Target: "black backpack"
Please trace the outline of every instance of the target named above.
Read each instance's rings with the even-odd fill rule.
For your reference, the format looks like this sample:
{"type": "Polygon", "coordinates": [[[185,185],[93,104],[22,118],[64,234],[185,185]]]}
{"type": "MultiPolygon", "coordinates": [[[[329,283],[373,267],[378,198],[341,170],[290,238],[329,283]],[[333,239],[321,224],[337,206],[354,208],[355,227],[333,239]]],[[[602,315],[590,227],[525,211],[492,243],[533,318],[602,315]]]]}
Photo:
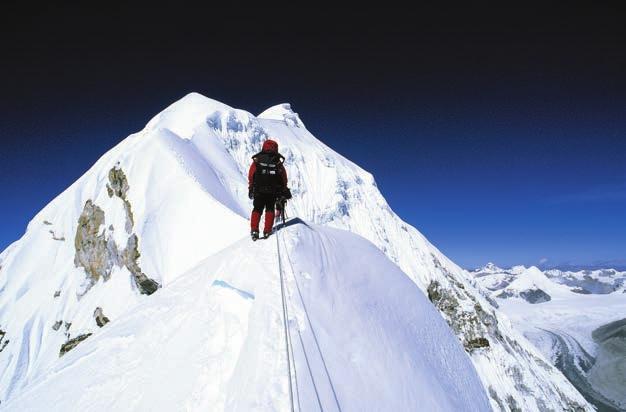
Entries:
{"type": "Polygon", "coordinates": [[[271,194],[276,195],[282,192],[283,186],[283,182],[278,169],[281,167],[284,160],[284,157],[278,153],[265,152],[261,152],[252,157],[256,164],[256,168],[253,180],[254,193],[263,194],[271,194]]]}

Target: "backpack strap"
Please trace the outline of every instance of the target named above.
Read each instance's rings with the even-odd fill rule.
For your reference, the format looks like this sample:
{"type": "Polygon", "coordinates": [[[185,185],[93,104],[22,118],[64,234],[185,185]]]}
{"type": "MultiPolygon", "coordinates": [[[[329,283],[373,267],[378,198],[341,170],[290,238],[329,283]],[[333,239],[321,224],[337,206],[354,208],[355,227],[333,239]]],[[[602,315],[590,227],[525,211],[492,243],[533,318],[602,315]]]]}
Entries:
{"type": "MultiPolygon", "coordinates": [[[[255,154],[251,157],[254,162],[258,162],[258,156],[262,155],[267,153],[262,151],[255,154]]],[[[282,154],[278,153],[275,153],[277,157],[278,156],[279,161],[278,163],[282,164],[285,162],[285,158],[282,154]]]]}

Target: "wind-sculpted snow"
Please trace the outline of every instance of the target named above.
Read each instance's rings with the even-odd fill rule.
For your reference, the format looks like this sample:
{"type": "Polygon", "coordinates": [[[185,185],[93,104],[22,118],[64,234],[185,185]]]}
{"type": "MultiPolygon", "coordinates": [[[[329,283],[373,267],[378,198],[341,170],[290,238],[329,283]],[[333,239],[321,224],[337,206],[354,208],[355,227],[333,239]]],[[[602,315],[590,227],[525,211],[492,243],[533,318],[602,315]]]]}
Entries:
{"type": "MultiPolygon", "coordinates": [[[[56,363],[49,374],[34,381],[5,405],[7,411],[38,410],[52,404],[55,410],[72,411],[97,410],[289,410],[287,359],[284,345],[277,245],[274,238],[252,244],[247,237],[206,260],[152,297],[122,314],[117,321],[99,330],[56,363]]],[[[290,314],[288,322],[293,344],[295,402],[305,411],[318,409],[318,399],[324,410],[364,411],[371,410],[485,411],[489,409],[489,402],[472,364],[445,323],[413,283],[372,244],[349,232],[297,223],[278,232],[290,314]]]]}
{"type": "Polygon", "coordinates": [[[241,214],[233,212],[227,205],[234,206],[231,195],[217,178],[217,174],[195,149],[190,149],[188,141],[161,128],[150,132],[144,131],[129,137],[102,157],[90,170],[33,218],[24,236],[0,254],[0,326],[5,333],[2,345],[6,345],[0,355],[0,401],[5,402],[18,390],[37,377],[45,375],[47,369],[58,362],[60,349],[79,336],[87,336],[100,328],[92,314],[100,307],[112,323],[126,310],[147,298],[142,292],[151,293],[160,285],[166,285],[202,259],[240,238],[247,225],[241,214]],[[88,201],[92,207],[85,217],[88,237],[78,233],[80,218],[88,201]],[[71,236],[69,240],[61,243],[51,238],[49,230],[71,236]],[[129,221],[132,231],[130,237],[127,230],[129,221]],[[79,253],[75,247],[78,236],[79,253]]]}
{"type": "MultiPolygon", "coordinates": [[[[287,104],[272,107],[257,117],[192,92],[153,118],[141,132],[130,136],[102,157],[87,173],[33,218],[24,237],[0,256],[3,266],[0,279],[0,323],[10,342],[0,356],[0,399],[6,399],[29,382],[45,378],[47,369],[57,367],[59,347],[77,336],[95,333],[62,358],[65,363],[99,334],[106,334],[129,308],[146,305],[166,290],[170,284],[203,259],[227,247],[247,233],[251,203],[247,196],[247,173],[251,158],[267,137],[277,140],[284,156],[294,199],[288,205],[287,214],[311,223],[344,229],[368,239],[402,270],[425,295],[434,281],[443,299],[438,307],[472,360],[494,408],[533,410],[589,410],[589,405],[556,369],[543,360],[541,354],[512,328],[508,320],[493,306],[486,292],[468,279],[466,273],[443,255],[414,228],[401,220],[391,209],[377,188],[373,176],[317,140],[287,104]],[[112,240],[117,250],[133,249],[133,265],[113,265],[107,280],[99,279],[78,299],[86,274],[84,267],[74,267],[74,242],[55,242],[48,232],[74,234],[86,201],[90,200],[104,212],[104,221],[94,233],[112,240]],[[151,296],[142,296],[131,281],[139,272],[163,287],[151,296]],[[43,343],[28,352],[27,366],[20,364],[23,342],[40,338],[43,343]],[[100,307],[110,320],[101,330],[93,317],[94,310],[100,307]],[[58,320],[72,324],[67,331],[52,329],[58,320]],[[31,334],[22,335],[26,322],[35,321],[31,334]],[[125,230],[132,215],[132,236],[125,230]],[[8,391],[6,381],[16,381],[8,391]]],[[[243,337],[248,324],[242,321],[232,331],[243,337]]],[[[240,295],[237,291],[217,284],[220,293],[240,295]]],[[[211,389],[223,397],[228,387],[216,385],[211,389]]],[[[229,400],[248,399],[240,391],[229,400]]],[[[200,375],[208,382],[213,370],[200,375]]],[[[249,379],[242,371],[239,379],[249,379]]],[[[160,321],[143,319],[148,324],[160,321]]],[[[198,397],[206,396],[199,388],[198,397]]],[[[400,367],[392,363],[388,369],[400,367]]]]}

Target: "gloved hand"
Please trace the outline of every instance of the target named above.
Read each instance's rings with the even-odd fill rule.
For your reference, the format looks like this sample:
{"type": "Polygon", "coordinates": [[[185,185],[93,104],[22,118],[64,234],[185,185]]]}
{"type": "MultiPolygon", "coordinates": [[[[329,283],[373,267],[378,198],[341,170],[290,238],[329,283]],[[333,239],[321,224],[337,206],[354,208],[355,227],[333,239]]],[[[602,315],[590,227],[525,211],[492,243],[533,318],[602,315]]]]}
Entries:
{"type": "Polygon", "coordinates": [[[282,194],[282,198],[283,197],[287,200],[292,198],[292,195],[289,188],[285,188],[282,194]]]}
{"type": "Polygon", "coordinates": [[[254,197],[253,190],[254,189],[250,188],[249,189],[248,195],[249,199],[253,199],[254,197]]]}

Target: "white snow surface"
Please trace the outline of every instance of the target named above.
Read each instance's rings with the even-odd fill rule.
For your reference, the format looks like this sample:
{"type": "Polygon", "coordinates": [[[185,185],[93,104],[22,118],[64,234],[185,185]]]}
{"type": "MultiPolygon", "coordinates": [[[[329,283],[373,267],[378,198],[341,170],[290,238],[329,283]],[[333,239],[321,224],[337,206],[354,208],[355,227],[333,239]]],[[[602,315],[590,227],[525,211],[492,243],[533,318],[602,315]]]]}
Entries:
{"type": "MultiPolygon", "coordinates": [[[[537,339],[541,339],[537,334],[539,329],[562,333],[574,337],[588,353],[594,355],[597,349],[590,334],[593,330],[603,325],[626,317],[626,294],[623,290],[623,279],[626,273],[610,269],[574,272],[554,270],[542,271],[536,267],[515,266],[509,269],[488,265],[484,268],[473,271],[472,275],[479,284],[490,291],[491,297],[496,299],[500,307],[523,333],[537,339]],[[615,290],[611,293],[576,293],[578,286],[568,286],[565,282],[569,279],[585,280],[585,276],[589,279],[599,280],[615,290]],[[530,289],[541,289],[551,297],[550,301],[537,304],[532,304],[519,297],[519,293],[530,289]],[[502,291],[508,292],[513,296],[506,298],[500,298],[502,291]],[[505,278],[507,283],[502,283],[505,278]]],[[[536,345],[543,349],[545,354],[549,359],[554,358],[553,347],[542,346],[539,340],[536,345]]]]}
{"type": "MultiPolygon", "coordinates": [[[[37,410],[43,405],[54,405],[54,410],[224,410],[241,411],[264,410],[288,410],[290,406],[276,243],[274,238],[254,243],[245,238],[206,260],[155,295],[123,313],[116,322],[102,329],[60,360],[40,379],[33,382],[8,403],[8,410],[37,410]]],[[[295,403],[305,410],[318,410],[317,392],[324,410],[348,410],[411,410],[418,405],[425,410],[485,410],[489,408],[487,398],[470,361],[445,323],[413,283],[368,241],[348,232],[298,223],[278,233],[288,295],[292,338],[298,389],[295,403]],[[304,306],[297,293],[296,278],[302,293],[304,306]],[[319,353],[312,332],[322,348],[319,353]]]]}
{"type": "Polygon", "coordinates": [[[481,286],[493,291],[507,290],[511,292],[517,292],[532,288],[541,288],[559,295],[565,294],[570,297],[571,293],[586,294],[607,294],[626,291],[626,272],[613,269],[601,269],[572,271],[555,269],[542,270],[534,266],[527,267],[522,265],[514,266],[507,269],[501,268],[492,263],[489,263],[483,267],[472,271],[471,276],[479,280],[481,286]]]}
{"type": "MultiPolygon", "coordinates": [[[[30,397],[53,403],[82,387],[81,403],[69,404],[71,410],[107,398],[109,408],[119,399],[126,399],[131,410],[153,402],[137,393],[137,386],[147,385],[159,400],[165,396],[158,382],[179,392],[177,409],[244,408],[258,402],[256,409],[285,409],[285,360],[280,331],[275,264],[266,272],[257,266],[266,259],[276,259],[271,242],[253,244],[245,238],[251,202],[247,197],[247,173],[251,157],[270,136],[280,144],[294,197],[286,213],[310,223],[309,230],[299,226],[284,231],[288,251],[292,249],[296,277],[302,280],[319,341],[328,354],[327,365],[337,384],[337,396],[348,411],[355,394],[371,393],[360,410],[373,410],[384,400],[405,406],[416,401],[426,409],[458,410],[458,405],[485,410],[484,392],[476,390],[476,377],[458,343],[452,344],[437,315],[418,293],[435,281],[462,294],[458,302],[467,313],[474,313],[477,304],[496,318],[498,331],[489,348],[471,351],[470,356],[494,409],[507,402],[525,410],[562,409],[573,403],[589,410],[589,405],[555,368],[542,367],[541,355],[485,297],[486,293],[414,228],[401,220],[390,208],[376,186],[373,176],[314,138],[288,104],[272,107],[258,117],[192,92],[153,118],[143,130],[126,138],[96,162],[94,166],[32,219],[23,237],[0,254],[0,329],[5,333],[0,343],[0,401],[13,411],[30,404],[30,397]],[[110,277],[89,287],[85,270],[74,265],[76,225],[86,202],[91,199],[106,215],[100,231],[122,251],[129,235],[123,200],[106,192],[111,168],[121,168],[130,184],[127,196],[135,219],[130,232],[138,236],[141,271],[162,286],[150,297],[139,293],[127,268],[114,264],[110,277]],[[344,229],[366,238],[400,268],[388,264],[359,238],[320,226],[344,229]],[[88,333],[94,334],[59,359],[59,349],[67,340],[88,333]],[[98,306],[111,321],[100,330],[92,316],[98,306]],[[168,369],[184,371],[190,376],[165,374],[168,369]],[[362,268],[359,260],[373,264],[372,272],[362,268]],[[401,331],[381,324],[409,325],[401,331]],[[262,368],[247,367],[247,362],[262,362],[262,368]],[[416,382],[384,385],[405,378],[416,382]],[[345,240],[337,252],[327,248],[345,240]],[[349,249],[364,251],[357,260],[349,249]],[[422,397],[422,385],[429,388],[429,397],[422,397]],[[201,357],[195,363],[190,360],[193,353],[201,357]],[[399,269],[413,282],[409,286],[399,269]],[[371,387],[375,372],[377,387],[371,387]]],[[[306,323],[296,304],[290,330],[301,330],[311,346],[306,323]]],[[[318,369],[314,376],[327,403],[329,389],[318,369]]],[[[311,401],[311,383],[302,378],[306,401],[311,401]]],[[[302,366],[302,356],[296,351],[296,366],[302,366]]]]}
{"type": "MultiPolygon", "coordinates": [[[[508,270],[489,265],[472,273],[478,283],[489,290],[503,312],[507,314],[517,328],[553,363],[563,363],[563,357],[570,354],[574,361],[566,365],[580,379],[587,381],[596,368],[589,370],[594,364],[600,348],[592,337],[592,332],[600,327],[626,318],[626,294],[624,290],[624,280],[626,273],[611,269],[576,271],[563,271],[554,269],[542,271],[536,267],[516,266],[508,270]],[[532,304],[520,297],[519,293],[531,289],[540,289],[550,295],[551,301],[532,304]],[[507,292],[509,297],[503,298],[502,292],[507,292]],[[585,287],[585,293],[579,293],[585,287]]],[[[607,392],[607,388],[597,385],[591,378],[590,383],[594,390],[615,403],[622,402],[621,409],[625,406],[623,393],[626,389],[626,382],[622,383],[622,390],[620,396],[607,392]]],[[[606,399],[599,399],[605,403],[606,399]]]]}

